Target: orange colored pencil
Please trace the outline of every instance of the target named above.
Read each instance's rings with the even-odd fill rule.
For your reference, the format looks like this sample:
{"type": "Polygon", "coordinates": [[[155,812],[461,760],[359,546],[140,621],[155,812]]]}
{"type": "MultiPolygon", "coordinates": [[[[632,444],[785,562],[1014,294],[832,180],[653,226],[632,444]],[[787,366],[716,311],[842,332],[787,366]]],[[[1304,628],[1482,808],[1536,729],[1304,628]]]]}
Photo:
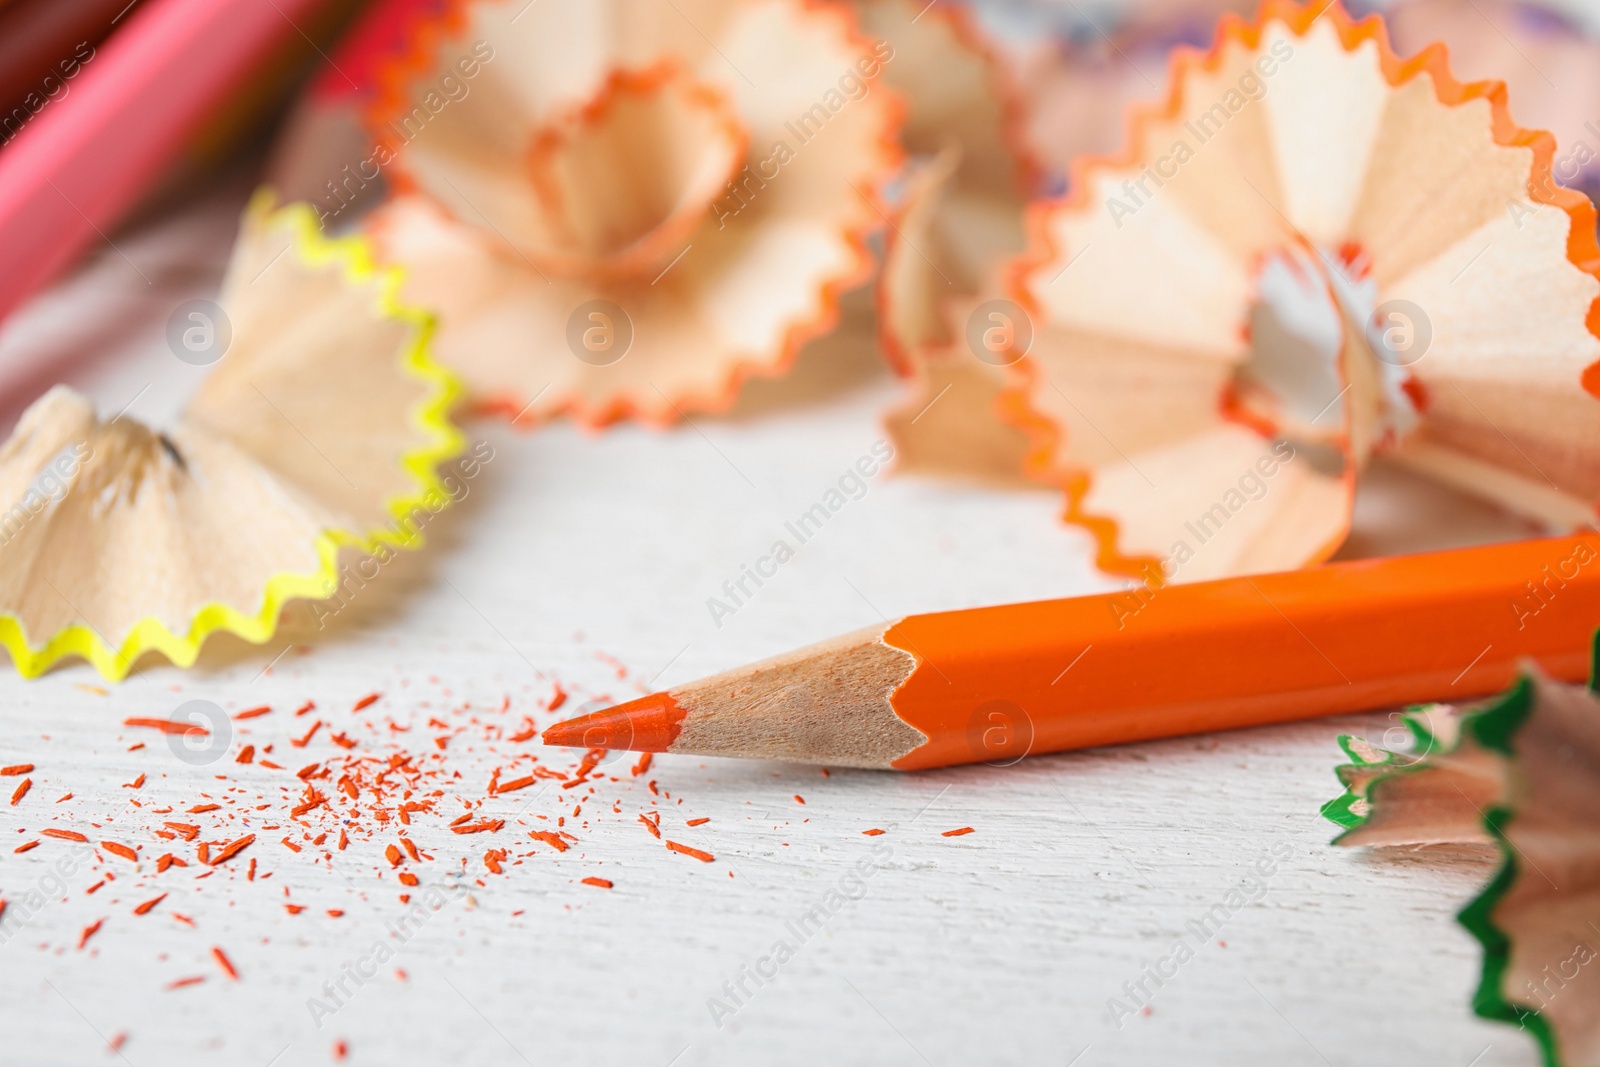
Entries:
{"type": "Polygon", "coordinates": [[[1335,564],[1305,570],[998,607],[914,615],[552,726],[542,736],[548,745],[716,755],[907,770],[983,761],[1011,762],[1026,755],[1280,722],[1429,701],[1457,701],[1488,695],[1509,684],[1520,662],[1530,658],[1552,677],[1579,682],[1589,674],[1591,637],[1600,619],[1600,534],[1587,534],[1335,564]]]}

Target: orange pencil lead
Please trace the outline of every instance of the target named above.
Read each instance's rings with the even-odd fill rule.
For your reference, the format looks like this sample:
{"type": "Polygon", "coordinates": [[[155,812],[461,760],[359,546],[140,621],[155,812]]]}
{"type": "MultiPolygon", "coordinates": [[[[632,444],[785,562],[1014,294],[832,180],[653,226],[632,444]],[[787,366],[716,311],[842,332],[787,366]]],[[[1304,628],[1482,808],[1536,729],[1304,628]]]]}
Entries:
{"type": "Polygon", "coordinates": [[[610,749],[655,752],[666,752],[677,738],[685,713],[669,693],[657,693],[553,725],[544,731],[541,738],[544,744],[589,749],[610,749]]]}

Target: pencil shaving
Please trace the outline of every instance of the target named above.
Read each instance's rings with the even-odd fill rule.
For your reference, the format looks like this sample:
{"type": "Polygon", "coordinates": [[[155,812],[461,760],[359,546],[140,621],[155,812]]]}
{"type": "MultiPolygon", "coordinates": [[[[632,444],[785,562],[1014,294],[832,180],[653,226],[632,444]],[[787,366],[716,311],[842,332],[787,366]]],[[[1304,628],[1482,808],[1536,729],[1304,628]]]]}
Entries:
{"type": "Polygon", "coordinates": [[[1595,131],[1593,102],[1600,98],[1600,25],[1590,13],[1587,25],[1578,24],[1576,6],[1563,7],[1559,0],[1407,0],[1386,14],[1397,49],[1408,52],[1439,40],[1449,48],[1453,67],[1462,78],[1504,78],[1519,120],[1550,130],[1560,145],[1553,172],[1562,185],[1593,195],[1600,190],[1600,135],[1595,131]]]}
{"type": "Polygon", "coordinates": [[[413,508],[447,500],[434,467],[460,449],[461,436],[445,417],[456,386],[426,355],[428,318],[395,302],[396,276],[375,269],[359,241],[322,239],[310,209],[300,205],[273,212],[269,193],[252,200],[218,301],[231,325],[232,341],[175,426],[158,432],[125,413],[101,420],[88,400],[61,386],[34,402],[0,453],[0,497],[6,517],[0,575],[0,636],[22,675],[33,678],[64,657],[82,656],[109,680],[122,679],[144,652],[157,651],[179,666],[190,666],[209,635],[223,629],[255,643],[268,639],[287,600],[331,595],[340,547],[413,546],[420,540],[408,523],[413,508]]]}
{"type": "Polygon", "coordinates": [[[1014,264],[1014,298],[1034,316],[1032,348],[1018,366],[1002,409],[1031,435],[1030,472],[1066,491],[1068,518],[1095,532],[1103,569],[1145,577],[1151,585],[1299,567],[1327,559],[1347,538],[1356,486],[1372,461],[1385,458],[1558,530],[1592,520],[1600,493],[1600,403],[1590,392],[1600,345],[1589,320],[1600,286],[1592,204],[1551,181],[1552,138],[1514,126],[1500,83],[1457,83],[1438,45],[1404,61],[1390,51],[1380,19],[1355,22],[1339,8],[1273,1],[1254,25],[1227,19],[1210,53],[1179,52],[1167,101],[1135,115],[1125,156],[1081,162],[1069,198],[1039,205],[1030,218],[1030,250],[1014,264]]]}
{"type": "Polygon", "coordinates": [[[902,470],[954,475],[997,482],[1021,482],[1026,438],[996,414],[1007,350],[971,349],[967,322],[976,319],[980,339],[991,329],[984,308],[1003,298],[1001,267],[1024,247],[1023,215],[1035,170],[1021,146],[1022,105],[1000,62],[964,9],[940,7],[924,11],[910,0],[874,0],[860,5],[864,27],[874,36],[895,42],[896,58],[883,77],[908,105],[901,139],[911,162],[888,230],[877,294],[882,347],[907,384],[906,396],[886,418],[902,470]]]}
{"type": "Polygon", "coordinates": [[[406,295],[440,312],[439,358],[460,371],[478,405],[533,423],[563,413],[592,426],[632,417],[667,425],[689,410],[721,410],[733,402],[742,378],[786,371],[803,342],[833,326],[839,294],[871,271],[864,234],[879,224],[878,185],[896,162],[894,101],[874,86],[894,49],[858,35],[849,9],[794,0],[666,5],[621,0],[551,0],[535,5],[480,0],[451,3],[438,23],[425,27],[415,57],[387,68],[371,121],[378,137],[395,141],[391,171],[401,195],[368,220],[385,254],[409,267],[406,295]],[[430,114],[430,93],[463,62],[475,71],[470,91],[430,114]],[[426,134],[412,137],[420,108],[426,134]]]}
{"type": "Polygon", "coordinates": [[[1530,670],[1503,696],[1459,712],[1437,707],[1406,717],[1416,755],[1397,755],[1345,737],[1340,741],[1356,762],[1338,768],[1348,792],[1323,808],[1324,815],[1348,828],[1335,842],[1341,845],[1493,844],[1500,857],[1500,869],[1459,917],[1484,947],[1484,966],[1473,1006],[1480,1016],[1520,1024],[1538,1039],[1549,1063],[1574,1067],[1600,1063],[1600,1029],[1593,1010],[1600,999],[1600,976],[1585,965],[1600,955],[1600,840],[1590,816],[1600,802],[1600,701],[1592,687],[1563,684],[1530,670]]]}

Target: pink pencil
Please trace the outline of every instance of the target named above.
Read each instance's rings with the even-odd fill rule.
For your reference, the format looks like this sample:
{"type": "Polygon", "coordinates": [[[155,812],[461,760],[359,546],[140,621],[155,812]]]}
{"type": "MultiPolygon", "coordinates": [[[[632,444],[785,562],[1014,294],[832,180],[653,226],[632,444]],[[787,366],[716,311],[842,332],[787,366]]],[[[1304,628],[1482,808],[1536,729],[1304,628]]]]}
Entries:
{"type": "MultiPolygon", "coordinates": [[[[69,94],[41,109],[0,153],[0,319],[72,262],[91,244],[102,240],[159,176],[188,138],[271,53],[277,43],[298,33],[297,22],[327,0],[147,0],[125,19],[123,25],[74,76],[69,94]]],[[[25,369],[7,367],[8,377],[25,369]]]]}

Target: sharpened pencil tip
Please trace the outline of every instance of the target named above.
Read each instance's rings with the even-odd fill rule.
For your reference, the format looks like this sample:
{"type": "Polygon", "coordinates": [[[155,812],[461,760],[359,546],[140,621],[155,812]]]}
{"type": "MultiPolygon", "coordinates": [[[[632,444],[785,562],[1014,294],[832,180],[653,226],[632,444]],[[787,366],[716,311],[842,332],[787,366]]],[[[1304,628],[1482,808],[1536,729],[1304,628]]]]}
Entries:
{"type": "Polygon", "coordinates": [[[654,694],[556,724],[546,729],[540,738],[545,745],[651,752],[667,752],[677,737],[685,714],[670,694],[665,692],[654,694]]]}

